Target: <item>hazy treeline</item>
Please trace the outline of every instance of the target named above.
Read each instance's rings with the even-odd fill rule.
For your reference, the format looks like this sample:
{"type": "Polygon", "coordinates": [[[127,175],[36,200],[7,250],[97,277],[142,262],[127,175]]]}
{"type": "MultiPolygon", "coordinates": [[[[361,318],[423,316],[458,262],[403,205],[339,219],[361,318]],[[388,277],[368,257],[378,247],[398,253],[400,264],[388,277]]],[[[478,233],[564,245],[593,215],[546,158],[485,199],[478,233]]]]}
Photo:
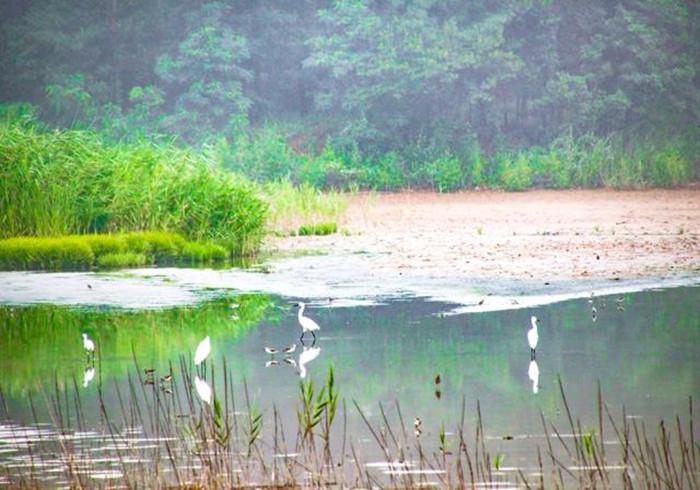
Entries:
{"type": "MultiPolygon", "coordinates": [[[[4,103],[28,102],[36,106],[42,119],[61,126],[93,129],[118,139],[171,134],[187,144],[222,143],[229,165],[263,180],[288,175],[322,185],[355,180],[383,188],[448,180],[446,187],[503,182],[501,160],[481,162],[481,156],[516,150],[548,147],[562,138],[615,141],[616,151],[672,140],[690,174],[697,149],[687,145],[697,139],[700,111],[700,3],[686,0],[539,0],[494,2],[483,0],[347,0],[225,1],[7,0],[0,7],[0,93],[4,103]],[[295,154],[319,155],[330,149],[319,170],[307,162],[287,161],[295,154]],[[329,161],[341,167],[327,172],[329,161]]],[[[605,185],[604,178],[598,177],[583,185],[605,185]]]]}

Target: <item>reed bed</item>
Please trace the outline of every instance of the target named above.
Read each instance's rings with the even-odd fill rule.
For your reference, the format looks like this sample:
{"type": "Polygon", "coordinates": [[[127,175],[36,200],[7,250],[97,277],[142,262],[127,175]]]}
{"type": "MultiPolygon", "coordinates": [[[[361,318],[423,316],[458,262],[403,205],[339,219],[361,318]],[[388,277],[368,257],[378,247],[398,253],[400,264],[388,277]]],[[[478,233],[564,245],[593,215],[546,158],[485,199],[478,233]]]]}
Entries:
{"type": "MultiPolygon", "coordinates": [[[[166,372],[160,373],[136,361],[128,379],[108,387],[98,379],[99,421],[97,430],[90,429],[76,381],[72,389],[47,388],[43,398],[52,416],[52,430],[35,418],[40,400],[29,399],[36,426],[3,425],[2,441],[25,451],[0,469],[0,481],[18,487],[46,486],[46,469],[51,468],[51,481],[77,488],[119,484],[129,487],[210,488],[384,487],[407,488],[426,486],[471,488],[517,486],[524,488],[698,488],[698,457],[700,453],[693,422],[696,415],[690,398],[686,422],[679,416],[651,427],[621,411],[616,414],[605,402],[599,388],[595,428],[584,430],[585,425],[570,412],[561,380],[559,386],[568,426],[560,428],[541,415],[542,433],[531,454],[532,462],[505,471],[502,455],[492,453],[479,402],[470,410],[463,399],[459,421],[405,420],[398,402],[391,408],[379,404],[379,415],[371,418],[354,402],[341,399],[332,368],[321,386],[302,380],[296,405],[296,427],[285,427],[278,406],[263,414],[244,385],[242,400],[234,396],[234,379],[224,359],[219,368],[195,370],[184,356],[166,372]],[[353,411],[364,421],[364,433],[348,432],[348,418],[353,411]],[[211,400],[201,388],[202,382],[211,389],[211,400]],[[360,443],[362,437],[371,438],[372,447],[360,443]],[[465,422],[468,418],[476,420],[470,427],[465,422]]],[[[0,407],[3,420],[13,419],[1,390],[0,407]]]]}
{"type": "Polygon", "coordinates": [[[19,236],[61,236],[77,234],[141,231],[165,231],[177,233],[192,241],[214,242],[235,254],[246,254],[256,251],[263,237],[267,206],[258,196],[258,187],[244,178],[219,168],[213,159],[204,154],[178,148],[173,145],[156,145],[151,143],[107,144],[93,133],[73,130],[43,131],[35,127],[13,123],[1,123],[0,131],[0,238],[19,236]]]}

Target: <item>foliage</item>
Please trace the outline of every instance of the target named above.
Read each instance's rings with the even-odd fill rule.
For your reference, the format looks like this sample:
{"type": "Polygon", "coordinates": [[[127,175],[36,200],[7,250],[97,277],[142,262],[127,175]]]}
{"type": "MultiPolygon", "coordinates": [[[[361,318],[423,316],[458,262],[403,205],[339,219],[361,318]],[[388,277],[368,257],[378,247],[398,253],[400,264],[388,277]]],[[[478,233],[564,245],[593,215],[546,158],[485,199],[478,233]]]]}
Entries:
{"type": "Polygon", "coordinates": [[[295,231],[303,224],[322,222],[337,222],[348,207],[348,198],[343,194],[333,190],[323,192],[309,184],[305,183],[295,186],[287,179],[268,183],[263,186],[263,199],[269,204],[269,212],[268,227],[275,232],[284,232],[295,231]]]}

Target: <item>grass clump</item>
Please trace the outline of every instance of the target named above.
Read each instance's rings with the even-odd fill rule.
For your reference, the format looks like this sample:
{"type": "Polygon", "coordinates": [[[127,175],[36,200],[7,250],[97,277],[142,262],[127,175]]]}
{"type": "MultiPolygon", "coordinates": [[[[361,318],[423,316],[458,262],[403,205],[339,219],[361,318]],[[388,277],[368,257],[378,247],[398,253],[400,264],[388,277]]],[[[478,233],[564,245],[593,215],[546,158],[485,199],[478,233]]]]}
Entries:
{"type": "Polygon", "coordinates": [[[205,243],[189,242],[183,247],[182,256],[184,260],[194,263],[202,263],[220,261],[226,260],[228,256],[226,249],[224,247],[211,243],[205,243]]]}
{"type": "Polygon", "coordinates": [[[103,235],[75,235],[60,237],[18,237],[0,240],[0,269],[9,270],[41,270],[86,269],[96,266],[108,268],[138,266],[150,264],[167,264],[182,261],[193,263],[218,262],[227,260],[230,255],[226,247],[210,242],[194,242],[188,241],[178,234],[170,232],[134,232],[125,234],[103,235]]]}
{"type": "Polygon", "coordinates": [[[17,237],[0,241],[0,268],[8,270],[18,269],[23,270],[32,269],[51,270],[88,268],[94,262],[94,254],[87,241],[74,237],[47,238],[35,237],[17,237]]]}
{"type": "Polygon", "coordinates": [[[126,252],[124,253],[108,253],[98,257],[96,261],[98,266],[101,268],[121,268],[147,265],[147,258],[145,254],[130,252],[126,252]]]}
{"type": "Polygon", "coordinates": [[[298,235],[300,236],[323,235],[327,235],[337,233],[337,224],[333,222],[326,222],[324,223],[301,225],[298,230],[298,235]]]}

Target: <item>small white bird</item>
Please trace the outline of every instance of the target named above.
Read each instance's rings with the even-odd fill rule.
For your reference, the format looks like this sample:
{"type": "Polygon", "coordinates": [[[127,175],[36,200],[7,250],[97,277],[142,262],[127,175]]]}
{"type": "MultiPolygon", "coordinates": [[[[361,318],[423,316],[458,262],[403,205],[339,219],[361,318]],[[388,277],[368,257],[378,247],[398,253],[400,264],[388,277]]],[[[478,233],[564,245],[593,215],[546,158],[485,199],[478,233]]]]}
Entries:
{"type": "Polygon", "coordinates": [[[265,352],[271,355],[274,355],[278,353],[279,351],[278,349],[266,346],[267,347],[264,347],[265,352]]]}
{"type": "Polygon", "coordinates": [[[597,319],[597,309],[594,305],[591,310],[592,321],[595,322],[597,319]]]}
{"type": "Polygon", "coordinates": [[[90,339],[86,333],[82,333],[83,342],[83,346],[85,350],[88,357],[94,357],[95,347],[95,343],[90,339]]]}
{"type": "Polygon", "coordinates": [[[290,354],[296,351],[297,344],[292,344],[282,350],[286,354],[290,354]]]}
{"type": "Polygon", "coordinates": [[[291,366],[296,367],[297,365],[296,361],[292,358],[290,357],[285,357],[283,360],[285,363],[291,365],[291,366]]]}
{"type": "Polygon", "coordinates": [[[303,351],[300,355],[298,363],[300,378],[305,379],[307,372],[305,365],[317,358],[321,351],[320,347],[308,347],[304,346],[303,351]]]}
{"type": "Polygon", "coordinates": [[[527,333],[527,338],[531,351],[531,360],[535,360],[535,351],[538,341],[538,328],[537,330],[539,319],[535,316],[531,316],[531,327],[527,333]]]}
{"type": "Polygon", "coordinates": [[[299,306],[298,317],[298,321],[302,328],[302,334],[300,338],[303,342],[303,336],[307,331],[312,333],[315,343],[316,337],[315,331],[318,331],[320,328],[316,322],[310,318],[303,315],[305,307],[305,303],[299,301],[298,306],[299,306]]]}
{"type": "Polygon", "coordinates": [[[195,352],[194,361],[196,366],[197,365],[201,364],[209,355],[211,351],[211,345],[210,338],[208,335],[205,339],[200,342],[195,352]]]}
{"type": "Polygon", "coordinates": [[[540,373],[536,360],[531,360],[529,364],[528,371],[528,378],[533,382],[532,389],[533,393],[536,394],[538,393],[539,377],[540,373]]]}
{"type": "Polygon", "coordinates": [[[279,362],[278,360],[270,359],[272,360],[268,360],[265,364],[266,369],[267,367],[274,366],[279,364],[279,362]]]}
{"type": "Polygon", "coordinates": [[[87,367],[84,372],[83,386],[85,389],[94,378],[95,376],[95,371],[94,367],[87,367]]]}
{"type": "Polygon", "coordinates": [[[211,405],[212,394],[212,390],[208,383],[197,376],[195,376],[195,385],[196,391],[201,400],[206,403],[211,405]]]}

